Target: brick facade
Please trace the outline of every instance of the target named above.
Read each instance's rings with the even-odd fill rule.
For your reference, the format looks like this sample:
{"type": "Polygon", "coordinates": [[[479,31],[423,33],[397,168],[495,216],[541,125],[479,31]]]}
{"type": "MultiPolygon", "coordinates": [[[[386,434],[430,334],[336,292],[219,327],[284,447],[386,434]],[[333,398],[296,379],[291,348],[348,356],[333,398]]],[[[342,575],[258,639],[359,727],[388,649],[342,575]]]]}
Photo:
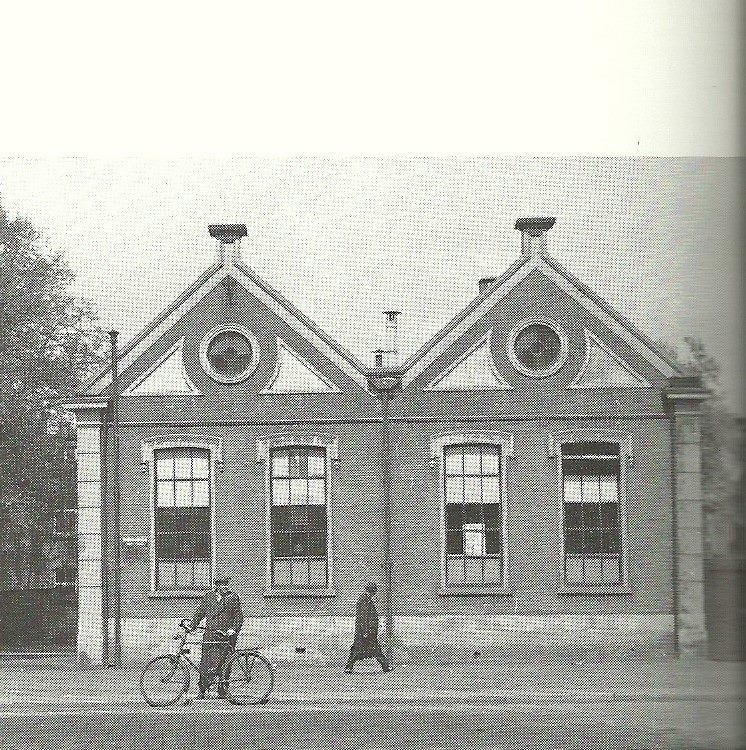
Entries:
{"type": "MultiPolygon", "coordinates": [[[[123,356],[119,392],[119,442],[122,650],[130,658],[161,647],[164,634],[191,611],[199,591],[153,590],[153,447],[162,444],[205,445],[212,451],[213,567],[230,575],[248,616],[243,638],[265,644],[276,657],[292,657],[301,646],[308,658],[338,659],[349,645],[355,601],[366,580],[385,581],[387,511],[390,516],[392,647],[414,659],[427,654],[584,649],[614,650],[693,647],[703,638],[699,436],[692,408],[702,389],[689,389],[690,400],[680,402],[671,383],[676,374],[640,334],[545,256],[541,243],[524,243],[527,254],[424,348],[398,368],[365,368],[329,339],[230,256],[221,267],[213,268],[123,356]],[[283,590],[268,585],[269,461],[261,446],[277,443],[335,446],[326,453],[330,582],[324,590],[283,590]],[[563,580],[561,441],[607,441],[619,446],[623,579],[619,586],[568,587],[563,580]],[[443,446],[452,443],[499,443],[504,466],[503,509],[504,580],[498,585],[449,585],[443,580],[444,522],[443,446]],[[511,329],[525,319],[548,319],[566,334],[567,358],[555,374],[539,378],[517,372],[507,354],[511,329]],[[205,371],[199,352],[210,331],[221,325],[239,325],[252,331],[259,353],[253,372],[239,383],[219,384],[205,371]],[[508,387],[437,390],[430,384],[487,336],[493,365],[508,387]],[[575,388],[574,383],[588,361],[588,331],[648,386],[575,388]],[[194,394],[128,395],[128,389],[177,345],[194,394]],[[280,344],[297,354],[329,387],[329,392],[272,393],[280,344]],[[386,416],[374,383],[383,376],[394,385],[386,416]],[[389,454],[383,454],[383,429],[389,430],[389,454]]],[[[102,659],[103,617],[111,616],[112,575],[101,586],[102,566],[91,559],[80,576],[93,588],[83,598],[79,647],[95,660],[102,659]]],[[[72,407],[81,421],[93,415],[104,422],[103,446],[112,446],[108,403],[113,389],[102,375],[72,407]]],[[[111,502],[96,523],[92,516],[79,533],[104,535],[114,524],[111,502]]],[[[108,449],[100,477],[113,476],[115,455],[108,449]]],[[[95,500],[87,486],[79,506],[95,500]]],[[[108,540],[109,570],[114,541],[108,540]]],[[[379,611],[386,611],[386,586],[379,611]]]]}

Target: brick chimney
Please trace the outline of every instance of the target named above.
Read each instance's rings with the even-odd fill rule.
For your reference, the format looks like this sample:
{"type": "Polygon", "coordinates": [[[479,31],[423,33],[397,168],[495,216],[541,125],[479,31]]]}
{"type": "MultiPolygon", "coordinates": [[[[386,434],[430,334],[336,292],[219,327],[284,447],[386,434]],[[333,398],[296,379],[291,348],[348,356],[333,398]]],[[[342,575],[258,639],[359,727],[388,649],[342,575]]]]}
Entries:
{"type": "Polygon", "coordinates": [[[545,255],[547,251],[547,233],[555,225],[556,217],[528,217],[518,219],[515,224],[515,229],[520,230],[522,235],[521,244],[522,253],[529,256],[545,255]]]}
{"type": "Polygon", "coordinates": [[[247,236],[247,228],[245,224],[224,224],[220,225],[208,225],[209,235],[218,240],[220,259],[223,265],[229,266],[240,260],[240,239],[247,236]]]}

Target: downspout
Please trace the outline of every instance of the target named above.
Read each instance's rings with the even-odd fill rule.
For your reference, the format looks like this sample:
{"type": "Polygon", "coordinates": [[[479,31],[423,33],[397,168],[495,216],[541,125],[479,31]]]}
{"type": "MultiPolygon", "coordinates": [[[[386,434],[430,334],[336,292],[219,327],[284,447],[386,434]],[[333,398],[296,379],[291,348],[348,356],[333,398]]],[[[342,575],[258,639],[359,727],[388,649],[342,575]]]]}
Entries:
{"type": "Polygon", "coordinates": [[[384,535],[383,563],[384,571],[386,642],[386,658],[391,661],[393,654],[393,615],[392,592],[391,545],[391,473],[389,404],[390,396],[388,390],[381,393],[382,412],[381,439],[383,494],[383,513],[384,535]]]}
{"type": "Polygon", "coordinates": [[[109,592],[110,586],[109,581],[108,544],[108,516],[106,499],[108,495],[108,475],[106,458],[108,454],[108,445],[106,425],[107,419],[104,412],[101,419],[102,425],[100,432],[101,478],[101,496],[102,500],[100,509],[101,523],[101,587],[102,601],[101,605],[102,621],[102,663],[106,666],[111,666],[109,659],[109,592]]]}
{"type": "Polygon", "coordinates": [[[112,414],[112,475],[111,480],[113,511],[113,537],[114,565],[113,575],[114,635],[113,642],[114,649],[113,660],[115,666],[119,666],[121,662],[121,551],[120,506],[119,458],[119,368],[117,344],[118,331],[110,331],[111,344],[112,390],[110,401],[112,414]]]}

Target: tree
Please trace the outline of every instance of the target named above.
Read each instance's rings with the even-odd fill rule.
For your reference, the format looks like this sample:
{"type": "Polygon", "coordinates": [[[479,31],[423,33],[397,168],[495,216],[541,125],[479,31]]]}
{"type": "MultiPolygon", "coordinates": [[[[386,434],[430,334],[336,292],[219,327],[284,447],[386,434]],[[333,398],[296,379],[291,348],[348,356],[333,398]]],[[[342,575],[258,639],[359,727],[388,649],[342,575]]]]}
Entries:
{"type": "Polygon", "coordinates": [[[102,359],[103,336],[89,303],[75,299],[69,289],[74,277],[61,256],[50,252],[30,222],[21,218],[11,220],[0,204],[0,546],[0,579],[3,574],[17,586],[28,587],[39,579],[48,549],[51,514],[68,488],[65,479],[69,458],[69,429],[51,435],[48,425],[59,417],[54,402],[73,393],[102,359]]]}
{"type": "Polygon", "coordinates": [[[743,425],[728,408],[724,398],[720,379],[721,369],[716,359],[708,354],[702,340],[687,335],[684,339],[686,350],[683,356],[675,348],[668,345],[663,346],[670,358],[677,362],[686,375],[700,375],[704,384],[711,392],[711,396],[703,403],[701,411],[702,466],[705,519],[705,541],[706,553],[711,556],[743,552],[744,511],[743,506],[743,425]]]}

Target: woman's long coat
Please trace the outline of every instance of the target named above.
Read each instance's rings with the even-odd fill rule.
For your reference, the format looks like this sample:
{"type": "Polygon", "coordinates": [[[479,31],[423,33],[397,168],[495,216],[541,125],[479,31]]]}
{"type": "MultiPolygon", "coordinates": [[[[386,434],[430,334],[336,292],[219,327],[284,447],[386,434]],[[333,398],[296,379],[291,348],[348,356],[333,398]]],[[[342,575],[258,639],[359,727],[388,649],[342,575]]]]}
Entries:
{"type": "Polygon", "coordinates": [[[378,640],[379,618],[374,601],[368,593],[364,592],[360,597],[357,604],[355,622],[355,629],[353,649],[358,657],[366,657],[373,656],[381,649],[378,640]]]}
{"type": "MultiPolygon", "coordinates": [[[[221,597],[213,590],[204,595],[192,619],[192,627],[197,627],[204,618],[205,628],[202,642],[219,641],[229,643],[235,647],[237,636],[226,638],[218,634],[217,630],[226,631],[230,629],[239,632],[243,623],[243,615],[238,595],[232,592],[227,593],[221,597]]],[[[219,671],[228,652],[228,648],[218,645],[203,645],[200,663],[200,671],[202,675],[215,674],[219,671]]]]}

